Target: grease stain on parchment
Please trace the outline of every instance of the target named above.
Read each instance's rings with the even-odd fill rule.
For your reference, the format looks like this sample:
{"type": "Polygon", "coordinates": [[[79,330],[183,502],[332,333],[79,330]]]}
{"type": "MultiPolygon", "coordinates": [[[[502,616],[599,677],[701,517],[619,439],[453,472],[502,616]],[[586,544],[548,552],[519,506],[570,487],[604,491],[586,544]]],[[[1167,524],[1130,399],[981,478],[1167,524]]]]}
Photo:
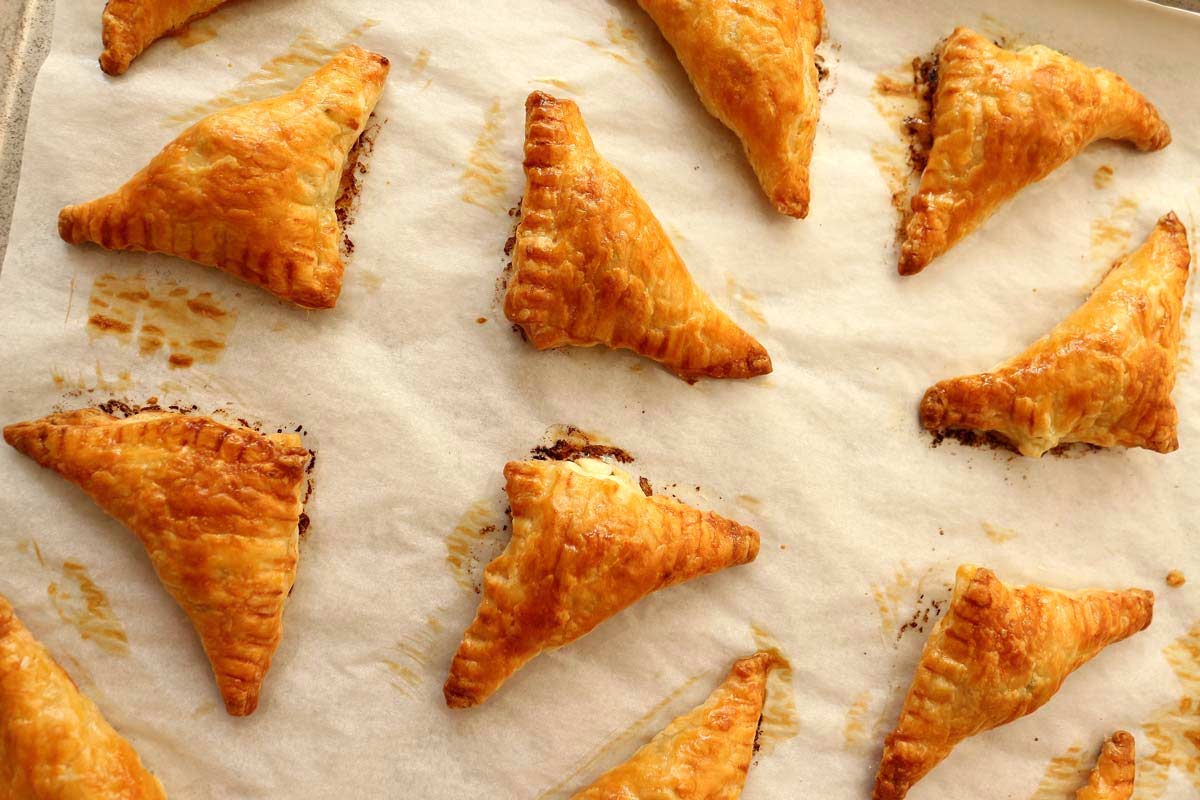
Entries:
{"type": "Polygon", "coordinates": [[[657,731],[646,729],[660,717],[665,709],[673,704],[698,681],[704,677],[703,673],[690,677],[655,704],[642,715],[629,724],[610,733],[601,744],[592,751],[572,770],[554,785],[542,791],[536,796],[535,800],[544,800],[556,796],[574,784],[582,782],[583,776],[592,776],[597,771],[597,765],[603,762],[612,753],[623,753],[635,750],[655,735],[657,731]]]}
{"type": "Polygon", "coordinates": [[[295,38],[286,50],[263,63],[257,70],[243,77],[236,85],[207,101],[165,118],[163,124],[169,128],[192,123],[219,110],[281,94],[294,88],[306,77],[327,62],[343,49],[358,40],[369,30],[379,24],[379,20],[367,19],[348,31],[334,43],[328,44],[318,39],[311,30],[304,30],[295,38]]]}
{"type": "Polygon", "coordinates": [[[50,581],[47,588],[48,595],[60,619],[74,628],[84,640],[93,641],[106,652],[117,655],[127,655],[129,651],[128,640],[122,624],[113,611],[106,594],[91,578],[86,566],[76,561],[68,560],[62,563],[57,580],[50,581]]]}
{"type": "Polygon", "coordinates": [[[1028,44],[1028,37],[1025,33],[1018,31],[991,14],[983,13],[980,17],[980,21],[978,25],[978,31],[992,40],[997,46],[1007,49],[1018,49],[1028,44]]]}
{"type": "Polygon", "coordinates": [[[460,518],[446,540],[447,553],[445,560],[451,571],[455,581],[462,589],[477,594],[481,593],[483,569],[503,550],[504,542],[499,532],[508,530],[508,523],[501,497],[491,497],[475,501],[460,518]]]}
{"type": "Polygon", "coordinates": [[[762,626],[751,624],[751,631],[757,650],[774,653],[780,662],[768,675],[766,688],[767,693],[756,741],[756,749],[762,753],[769,753],[784,742],[798,735],[800,725],[796,707],[792,665],[785,656],[778,640],[762,626]]]}
{"type": "Polygon", "coordinates": [[[1158,710],[1140,725],[1153,748],[1149,753],[1144,747],[1137,758],[1135,796],[1141,800],[1156,800],[1164,796],[1174,774],[1195,789],[1200,789],[1200,619],[1185,634],[1164,649],[1163,653],[1182,689],[1179,699],[1158,710]]]}
{"type": "Polygon", "coordinates": [[[891,195],[891,201],[900,218],[900,232],[911,213],[911,199],[916,191],[932,145],[932,98],[936,77],[936,66],[931,57],[923,59],[918,56],[890,70],[879,72],[872,87],[871,103],[893,130],[896,139],[871,144],[870,154],[891,195]]]}
{"type": "Polygon", "coordinates": [[[213,364],[225,350],[227,338],[236,324],[237,312],[208,291],[197,293],[171,280],[151,280],[140,274],[122,277],[105,273],[95,279],[88,302],[87,332],[92,341],[102,338],[112,338],[125,345],[136,343],[140,355],[145,357],[163,353],[172,368],[187,368],[196,363],[213,364]]]}
{"type": "Polygon", "coordinates": [[[734,304],[748,317],[760,325],[766,327],[767,321],[759,304],[760,299],[758,294],[739,285],[731,273],[726,273],[726,295],[730,302],[734,304]]]}
{"type": "Polygon", "coordinates": [[[188,49],[215,39],[218,35],[219,31],[216,25],[205,18],[204,20],[195,20],[187,24],[171,35],[181,48],[188,49]]]}
{"type": "Polygon", "coordinates": [[[50,378],[55,387],[65,391],[68,395],[76,396],[86,393],[118,393],[126,391],[132,387],[132,377],[130,372],[123,370],[113,375],[107,375],[98,359],[93,369],[79,369],[71,371],[55,367],[50,369],[50,378]]]}
{"type": "Polygon", "coordinates": [[[1016,531],[986,522],[981,522],[981,528],[989,540],[998,544],[1001,544],[1015,539],[1018,535],[1016,531]]]}
{"type": "Polygon", "coordinates": [[[564,79],[553,77],[540,77],[530,80],[531,83],[546,85],[571,93],[577,96],[581,93],[577,87],[564,79]]]}
{"type": "Polygon", "coordinates": [[[647,67],[653,71],[660,71],[661,67],[647,52],[645,45],[637,31],[615,18],[611,18],[606,22],[604,42],[594,38],[575,40],[625,66],[634,67],[647,67]]]}
{"type": "Polygon", "coordinates": [[[890,640],[894,643],[899,642],[908,631],[924,633],[932,626],[945,610],[948,600],[935,598],[933,590],[926,587],[934,566],[928,568],[918,578],[906,562],[901,562],[888,582],[870,584],[870,593],[875,602],[880,618],[881,631],[885,640],[890,640]],[[910,603],[913,611],[907,611],[910,603]]]}
{"type": "Polygon", "coordinates": [[[1113,262],[1128,250],[1132,237],[1132,229],[1139,207],[1138,202],[1129,197],[1120,197],[1106,214],[1093,220],[1090,227],[1090,249],[1089,256],[1091,261],[1107,265],[1113,262]]]}
{"type": "Polygon", "coordinates": [[[1050,759],[1045,768],[1039,783],[1029,800],[1074,800],[1077,790],[1085,784],[1091,769],[1091,760],[1078,743],[1070,747],[1063,753],[1050,759]]]}
{"type": "Polygon", "coordinates": [[[416,77],[424,73],[431,59],[431,53],[428,49],[423,47],[417,52],[409,69],[410,77],[416,77]]]}
{"type": "Polygon", "coordinates": [[[403,636],[380,663],[387,670],[390,685],[406,698],[413,698],[422,684],[431,662],[433,652],[439,642],[438,634],[442,633],[444,629],[442,622],[433,616],[428,616],[424,628],[403,636]]]}
{"type": "Polygon", "coordinates": [[[467,162],[460,178],[462,189],[461,197],[462,201],[496,213],[506,212],[509,205],[507,198],[509,190],[505,167],[498,151],[498,140],[505,120],[500,98],[494,98],[484,114],[483,125],[467,157],[467,162]]]}
{"type": "Polygon", "coordinates": [[[218,708],[216,701],[210,699],[200,702],[190,715],[190,719],[195,720],[199,720],[208,716],[218,708]]]}
{"type": "Polygon", "coordinates": [[[872,694],[870,690],[863,690],[847,709],[843,726],[844,748],[849,751],[860,751],[874,747],[883,732],[885,721],[878,711],[872,712],[872,694]]]}

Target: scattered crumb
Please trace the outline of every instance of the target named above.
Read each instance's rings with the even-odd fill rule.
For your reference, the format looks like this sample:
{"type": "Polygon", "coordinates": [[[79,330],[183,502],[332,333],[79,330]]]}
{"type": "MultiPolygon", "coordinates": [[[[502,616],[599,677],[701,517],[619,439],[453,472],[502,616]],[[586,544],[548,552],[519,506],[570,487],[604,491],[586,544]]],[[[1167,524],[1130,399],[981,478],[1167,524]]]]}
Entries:
{"type": "Polygon", "coordinates": [[[1184,585],[1186,581],[1186,579],[1183,573],[1177,570],[1171,570],[1166,576],[1166,582],[1169,587],[1174,588],[1178,588],[1184,585]]]}

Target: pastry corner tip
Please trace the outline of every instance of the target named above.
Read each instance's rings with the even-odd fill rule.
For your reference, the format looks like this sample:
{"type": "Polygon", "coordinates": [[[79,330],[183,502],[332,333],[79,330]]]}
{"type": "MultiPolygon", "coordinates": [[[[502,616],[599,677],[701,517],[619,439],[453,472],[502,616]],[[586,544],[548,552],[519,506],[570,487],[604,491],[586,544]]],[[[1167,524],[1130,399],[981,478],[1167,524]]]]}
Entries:
{"type": "Polygon", "coordinates": [[[76,235],[75,224],[78,214],[79,205],[68,205],[59,210],[57,222],[57,227],[60,238],[64,241],[71,244],[77,244],[81,239],[76,235]]]}
{"type": "Polygon", "coordinates": [[[443,686],[443,696],[447,707],[453,709],[464,709],[474,707],[481,702],[480,698],[462,688],[455,675],[451,674],[443,686]]]}
{"type": "Polygon", "coordinates": [[[945,390],[939,385],[935,385],[926,390],[919,405],[918,416],[922,428],[930,432],[937,432],[943,430],[948,411],[948,404],[945,390]]]}
{"type": "Polygon", "coordinates": [[[898,275],[906,277],[918,274],[927,266],[928,261],[916,253],[911,251],[906,247],[902,249],[898,262],[898,275]]]}
{"type": "Polygon", "coordinates": [[[98,60],[102,72],[112,77],[120,76],[124,73],[126,68],[122,66],[106,52],[102,53],[98,60]]]}

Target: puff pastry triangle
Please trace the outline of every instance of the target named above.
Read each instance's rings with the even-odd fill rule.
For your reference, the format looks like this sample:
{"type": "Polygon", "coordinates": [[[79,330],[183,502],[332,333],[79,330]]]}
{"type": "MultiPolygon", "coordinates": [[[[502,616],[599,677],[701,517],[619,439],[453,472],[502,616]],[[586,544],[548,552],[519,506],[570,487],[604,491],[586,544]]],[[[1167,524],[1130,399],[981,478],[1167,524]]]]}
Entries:
{"type": "Polygon", "coordinates": [[[119,75],[125,72],[133,61],[152,43],[162,37],[180,30],[193,21],[207,15],[230,0],[107,0],[102,17],[102,37],[104,48],[99,60],[102,70],[111,75],[119,75]]]}
{"type": "Polygon", "coordinates": [[[535,91],[526,102],[525,170],[527,181],[514,256],[514,273],[509,282],[504,304],[506,318],[519,325],[536,348],[603,345],[628,349],[659,362],[689,382],[702,377],[747,378],[771,372],[771,361],[765,349],[714,305],[706,293],[695,284],[656,218],[629,181],[596,152],[576,104],[535,91]]]}
{"type": "Polygon", "coordinates": [[[799,219],[807,216],[810,196],[809,169],[819,113],[818,72],[814,52],[821,39],[824,9],[821,0],[701,0],[639,0],[639,4],[654,20],[682,63],[706,109],[737,134],[764,191],[779,212],[799,219]]]}
{"type": "Polygon", "coordinates": [[[1088,783],[1076,793],[1076,800],[1129,800],[1133,793],[1136,772],[1135,755],[1135,741],[1132,735],[1125,731],[1117,731],[1103,744],[1094,769],[1090,775],[1088,783]]]}
{"type": "Polygon", "coordinates": [[[920,421],[927,430],[966,429],[996,432],[1011,441],[1024,455],[1037,457],[1061,443],[1085,442],[1101,446],[1141,447],[1164,453],[1177,449],[1177,411],[1170,397],[1176,378],[1182,310],[1190,260],[1186,231],[1173,213],[1161,218],[1143,246],[1117,263],[1080,308],[1022,353],[988,372],[945,380],[928,389],[920,405],[920,421]]]}
{"type": "Polygon", "coordinates": [[[736,662],[725,680],[702,705],[676,719],[627,761],[606,773],[588,788],[575,795],[573,800],[675,800],[686,797],[690,800],[737,800],[741,795],[753,754],[756,735],[766,696],[767,677],[772,668],[783,662],[776,652],[760,652],[736,662]]]}
{"type": "Polygon", "coordinates": [[[933,97],[932,124],[933,145],[911,206],[913,214],[906,223],[899,261],[900,274],[916,274],[974,229],[1025,186],[1042,179],[1094,141],[1104,139],[1127,141],[1142,151],[1158,150],[1171,142],[1170,130],[1151,103],[1113,72],[1090,67],[1039,44],[1016,51],[1004,50],[970,29],[959,28],[945,41],[939,56],[937,86],[933,97]]]}
{"type": "Polygon", "coordinates": [[[1152,618],[1154,595],[1145,590],[1063,592],[1037,586],[1011,587],[1001,582],[990,570],[968,565],[959,568],[948,612],[937,624],[925,646],[894,731],[887,737],[872,800],[899,800],[965,738],[1016,720],[1039,709],[1056,693],[1067,676],[1107,646],[1147,628],[1152,618]]]}
{"type": "Polygon", "coordinates": [[[109,725],[92,701],[80,692],[70,677],[21,623],[8,601],[0,595],[0,795],[8,800],[48,800],[52,798],[87,798],[91,800],[165,800],[166,795],[159,781],[144,768],[134,748],[109,725]]]}
{"type": "Polygon", "coordinates": [[[4,440],[24,454],[84,489],[102,509],[129,528],[142,542],[160,580],[193,622],[211,664],[228,713],[240,717],[256,709],[260,688],[281,635],[283,609],[294,580],[298,555],[298,529],[310,455],[295,434],[264,435],[249,429],[231,427],[205,417],[147,410],[120,420],[95,409],[83,409],[5,427],[4,440]]]}
{"type": "Polygon", "coordinates": [[[466,707],[481,704],[512,674],[541,651],[566,645],[653,591],[754,560],[759,550],[759,535],[754,529],[660,496],[647,497],[627,473],[598,460],[585,458],[574,461],[524,461],[507,463],[504,471],[512,518],[512,539],[502,554],[485,568],[482,602],[455,655],[443,692],[450,707],[466,707]]]}
{"type": "Polygon", "coordinates": [[[380,94],[389,68],[387,58],[351,45],[287,94],[218,111],[187,129],[116,192],[84,204],[65,207],[59,214],[59,234],[68,243],[92,242],[106,248],[164,253],[215,267],[299,305],[312,308],[333,308],[340,291],[344,266],[339,251],[341,231],[334,207],[347,154],[362,132],[380,94]]]}

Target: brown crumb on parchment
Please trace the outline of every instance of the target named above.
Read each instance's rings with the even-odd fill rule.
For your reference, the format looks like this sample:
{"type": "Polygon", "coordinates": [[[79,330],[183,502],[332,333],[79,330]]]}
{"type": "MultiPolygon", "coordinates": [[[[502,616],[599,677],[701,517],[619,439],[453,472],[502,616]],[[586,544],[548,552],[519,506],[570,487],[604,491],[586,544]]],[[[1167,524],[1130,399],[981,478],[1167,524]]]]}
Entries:
{"type": "Polygon", "coordinates": [[[1186,582],[1186,578],[1182,572],[1178,570],[1171,570],[1166,576],[1165,580],[1168,586],[1172,588],[1178,588],[1183,586],[1186,582]]]}
{"type": "Polygon", "coordinates": [[[373,152],[376,138],[387,120],[378,121],[373,112],[359,137],[349,151],[340,180],[339,193],[334,205],[335,213],[343,235],[341,245],[342,255],[348,255],[354,253],[355,245],[346,231],[354,222],[358,210],[363,178],[369,171],[369,161],[373,152]]]}
{"type": "Polygon", "coordinates": [[[552,430],[552,435],[558,435],[557,439],[547,445],[540,445],[531,449],[531,456],[536,460],[573,460],[583,457],[600,459],[609,458],[623,464],[633,463],[634,457],[623,449],[612,445],[599,443],[589,434],[573,426],[565,426],[552,430]]]}

